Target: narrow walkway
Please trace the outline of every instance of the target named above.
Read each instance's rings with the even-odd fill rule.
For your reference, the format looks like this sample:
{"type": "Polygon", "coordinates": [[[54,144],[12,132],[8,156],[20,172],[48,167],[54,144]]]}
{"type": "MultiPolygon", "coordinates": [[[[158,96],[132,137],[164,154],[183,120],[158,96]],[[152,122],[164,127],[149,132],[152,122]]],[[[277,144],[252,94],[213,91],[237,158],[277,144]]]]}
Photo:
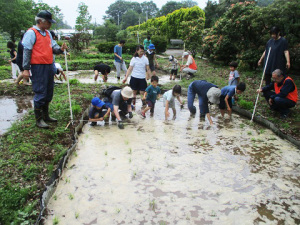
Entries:
{"type": "Polygon", "coordinates": [[[300,197],[299,173],[300,151],[290,144],[278,138],[270,131],[258,126],[247,126],[248,121],[234,114],[233,122],[219,118],[219,111],[213,116],[217,126],[214,130],[203,121],[199,122],[198,113],[195,118],[189,118],[189,113],[187,109],[180,110],[177,104],[178,114],[176,121],[164,122],[162,100],[156,106],[154,118],[141,119],[137,114],[123,130],[119,130],[116,125],[91,127],[86,124],[80,137],[77,151],[71,158],[54,195],[48,207],[49,214],[45,224],[53,225],[54,219],[65,225],[121,224],[251,224],[263,222],[267,224],[276,224],[280,223],[293,224],[299,223],[300,219],[299,195],[300,197]]]}

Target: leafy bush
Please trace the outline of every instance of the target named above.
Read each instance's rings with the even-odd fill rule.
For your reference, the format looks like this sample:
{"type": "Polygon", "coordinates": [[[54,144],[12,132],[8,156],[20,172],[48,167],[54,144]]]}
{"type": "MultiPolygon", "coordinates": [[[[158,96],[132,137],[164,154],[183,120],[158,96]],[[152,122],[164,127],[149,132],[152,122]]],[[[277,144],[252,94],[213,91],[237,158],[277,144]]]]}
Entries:
{"type": "MultiPolygon", "coordinates": [[[[70,71],[79,70],[91,70],[93,69],[95,65],[102,63],[109,65],[111,67],[115,66],[114,65],[114,59],[113,57],[109,60],[103,59],[85,59],[73,60],[68,62],[68,68],[70,71]]],[[[55,60],[58,62],[64,67],[65,67],[65,62],[62,60],[55,60]]]]}
{"type": "Polygon", "coordinates": [[[291,60],[291,66],[295,69],[299,69],[300,55],[299,47],[300,40],[300,36],[297,35],[300,25],[299,20],[295,19],[300,17],[299,2],[298,0],[285,1],[286,0],[275,0],[273,4],[271,4],[266,7],[258,7],[255,2],[240,2],[236,4],[233,4],[215,24],[212,28],[206,30],[203,41],[203,52],[205,56],[211,59],[223,61],[226,64],[234,59],[248,64],[248,67],[255,69],[257,66],[257,62],[265,49],[265,45],[270,38],[269,29],[275,25],[281,28],[283,35],[286,34],[285,38],[288,40],[291,60]],[[274,16],[275,15],[280,15],[280,17],[274,16]]]}
{"type": "Polygon", "coordinates": [[[103,43],[99,43],[97,46],[98,49],[100,53],[113,53],[114,51],[114,46],[118,43],[114,42],[101,42],[103,43]]]}
{"type": "Polygon", "coordinates": [[[155,49],[156,53],[161,53],[166,51],[167,47],[167,37],[165,36],[152,36],[151,38],[151,42],[155,45],[155,49]]]}

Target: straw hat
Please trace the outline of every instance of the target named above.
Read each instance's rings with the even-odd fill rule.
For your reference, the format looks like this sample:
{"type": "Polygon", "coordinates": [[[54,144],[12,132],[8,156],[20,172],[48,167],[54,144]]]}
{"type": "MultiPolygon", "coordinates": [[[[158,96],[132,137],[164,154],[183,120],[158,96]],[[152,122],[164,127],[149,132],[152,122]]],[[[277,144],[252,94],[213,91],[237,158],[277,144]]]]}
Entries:
{"type": "Polygon", "coordinates": [[[123,88],[121,92],[122,96],[126,98],[133,98],[133,93],[132,89],[128,86],[127,86],[123,88]]]}

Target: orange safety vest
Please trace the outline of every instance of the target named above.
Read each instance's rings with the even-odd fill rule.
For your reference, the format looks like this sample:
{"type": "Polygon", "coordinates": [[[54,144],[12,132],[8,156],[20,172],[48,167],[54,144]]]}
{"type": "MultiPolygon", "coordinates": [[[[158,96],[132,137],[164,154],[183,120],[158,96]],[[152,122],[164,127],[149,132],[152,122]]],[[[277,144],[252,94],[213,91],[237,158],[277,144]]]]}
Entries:
{"type": "Polygon", "coordinates": [[[190,56],[192,59],[192,64],[189,65],[189,68],[195,70],[197,70],[197,66],[195,62],[195,61],[191,55],[190,56]]]}
{"type": "Polygon", "coordinates": [[[46,32],[46,36],[43,36],[38,30],[34,28],[30,28],[31,31],[32,29],[35,33],[36,37],[36,41],[33,47],[32,51],[31,60],[30,64],[52,64],[53,62],[53,53],[50,35],[49,34],[47,30],[45,30],[46,32]]]}
{"type": "Polygon", "coordinates": [[[277,94],[279,94],[282,87],[283,87],[286,80],[291,80],[294,84],[295,88],[294,91],[290,92],[286,97],[286,98],[291,100],[295,102],[299,101],[298,100],[298,95],[297,88],[293,80],[289,77],[287,77],[284,81],[282,85],[279,88],[277,83],[274,83],[274,87],[276,95],[277,94]]]}

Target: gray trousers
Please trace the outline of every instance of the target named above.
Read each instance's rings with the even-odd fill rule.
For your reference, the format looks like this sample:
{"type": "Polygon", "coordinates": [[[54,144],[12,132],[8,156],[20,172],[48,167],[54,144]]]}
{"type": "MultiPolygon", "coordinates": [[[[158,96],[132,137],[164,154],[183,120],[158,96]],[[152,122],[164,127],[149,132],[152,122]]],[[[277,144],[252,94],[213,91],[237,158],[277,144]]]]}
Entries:
{"type": "Polygon", "coordinates": [[[116,68],[117,72],[117,77],[120,78],[120,73],[122,69],[125,73],[126,74],[127,73],[127,69],[124,61],[121,63],[115,61],[114,64],[116,68]]]}

